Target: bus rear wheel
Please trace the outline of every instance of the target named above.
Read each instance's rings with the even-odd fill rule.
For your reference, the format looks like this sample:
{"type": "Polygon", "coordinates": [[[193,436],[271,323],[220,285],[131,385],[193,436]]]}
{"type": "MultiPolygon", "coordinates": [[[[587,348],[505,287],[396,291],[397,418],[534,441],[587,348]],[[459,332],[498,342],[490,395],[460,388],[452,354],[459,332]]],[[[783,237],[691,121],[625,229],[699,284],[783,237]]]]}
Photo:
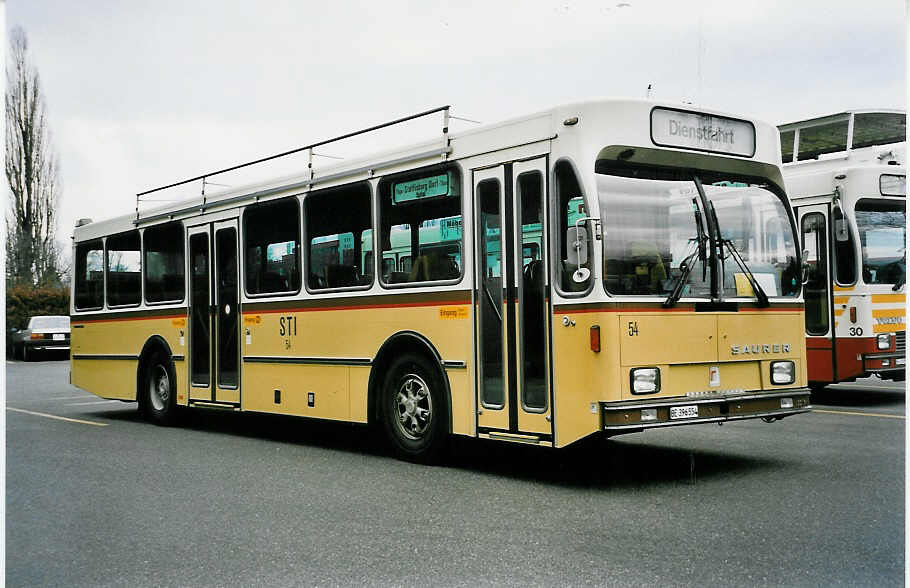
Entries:
{"type": "Polygon", "coordinates": [[[419,463],[436,463],[441,459],[448,441],[446,427],[448,412],[439,374],[422,356],[406,354],[392,363],[385,379],[382,394],[382,418],[384,427],[398,456],[406,460],[419,463]]]}
{"type": "Polygon", "coordinates": [[[158,425],[168,425],[173,423],[177,412],[176,401],[176,382],[175,371],[171,362],[159,352],[155,352],[149,359],[146,365],[141,392],[140,403],[140,408],[147,418],[158,425]]]}

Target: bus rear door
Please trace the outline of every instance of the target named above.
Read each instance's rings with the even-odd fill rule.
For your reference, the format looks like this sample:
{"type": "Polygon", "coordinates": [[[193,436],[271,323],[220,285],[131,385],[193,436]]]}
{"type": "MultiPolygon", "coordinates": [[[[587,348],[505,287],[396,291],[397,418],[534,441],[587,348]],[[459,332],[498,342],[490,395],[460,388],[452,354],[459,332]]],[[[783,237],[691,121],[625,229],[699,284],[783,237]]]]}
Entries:
{"type": "Polygon", "coordinates": [[[189,345],[190,401],[235,405],[240,403],[239,374],[239,301],[238,234],[237,219],[229,219],[188,228],[188,245],[190,269],[189,330],[189,345]]]}

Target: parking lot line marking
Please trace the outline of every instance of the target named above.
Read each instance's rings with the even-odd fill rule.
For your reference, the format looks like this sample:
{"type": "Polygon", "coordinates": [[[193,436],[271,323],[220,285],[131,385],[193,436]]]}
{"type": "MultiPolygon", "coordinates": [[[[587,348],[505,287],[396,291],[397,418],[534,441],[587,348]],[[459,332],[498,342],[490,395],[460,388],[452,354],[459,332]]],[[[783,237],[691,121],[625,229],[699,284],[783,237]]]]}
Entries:
{"type": "Polygon", "coordinates": [[[77,399],[90,398],[94,398],[94,396],[86,394],[83,395],[63,397],[48,397],[44,400],[68,400],[77,399]]]}
{"type": "Polygon", "coordinates": [[[53,419],[96,426],[108,426],[108,424],[99,422],[76,419],[32,411],[10,407],[7,407],[7,410],[17,412],[53,419]]]}
{"type": "Polygon", "coordinates": [[[99,401],[86,402],[74,403],[66,403],[65,406],[77,406],[88,405],[105,404],[115,402],[120,402],[117,400],[101,400],[99,401]]]}
{"type": "Polygon", "coordinates": [[[860,412],[836,410],[825,410],[812,408],[812,412],[828,414],[841,414],[857,416],[866,416],[897,419],[906,419],[906,415],[897,415],[881,413],[874,413],[860,412]]]}

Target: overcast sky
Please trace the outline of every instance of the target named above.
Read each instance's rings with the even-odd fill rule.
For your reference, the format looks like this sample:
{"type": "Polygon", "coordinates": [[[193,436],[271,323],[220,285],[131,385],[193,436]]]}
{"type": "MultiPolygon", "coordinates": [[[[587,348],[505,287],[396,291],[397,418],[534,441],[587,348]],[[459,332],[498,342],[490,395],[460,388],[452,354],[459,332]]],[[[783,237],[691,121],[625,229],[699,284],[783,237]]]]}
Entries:
{"type": "MultiPolygon", "coordinates": [[[[60,157],[63,185],[58,237],[68,242],[76,217],[105,218],[134,211],[136,192],[448,103],[454,114],[488,123],[575,100],[607,96],[645,97],[649,83],[656,99],[692,102],[777,123],[854,108],[905,108],[906,22],[904,0],[801,0],[709,1],[633,0],[537,2],[459,1],[370,2],[130,0],[126,1],[9,0],[6,26],[25,28],[48,103],[54,141],[60,157]]],[[[337,146],[325,153],[343,156],[356,147],[337,146]]],[[[435,122],[408,131],[419,134],[438,130],[435,122]]],[[[281,172],[306,163],[301,159],[282,164],[281,172]]],[[[199,194],[199,183],[182,192],[186,196],[199,194]]],[[[219,180],[234,185],[242,178],[219,180]]],[[[470,125],[455,122],[453,131],[470,125]]]]}

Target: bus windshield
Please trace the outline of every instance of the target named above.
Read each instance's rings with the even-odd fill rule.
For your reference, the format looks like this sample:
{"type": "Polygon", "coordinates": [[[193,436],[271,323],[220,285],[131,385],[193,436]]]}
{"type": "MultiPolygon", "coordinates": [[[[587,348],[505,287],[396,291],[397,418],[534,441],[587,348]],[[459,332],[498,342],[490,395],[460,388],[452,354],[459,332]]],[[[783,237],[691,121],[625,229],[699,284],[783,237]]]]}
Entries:
{"type": "Polygon", "coordinates": [[[906,204],[902,201],[874,199],[860,199],[855,206],[855,219],[860,238],[862,253],[862,271],[863,279],[866,284],[894,284],[904,281],[906,269],[905,245],[906,231],[906,204]]]}
{"type": "MultiPolygon", "coordinates": [[[[764,187],[733,181],[719,181],[709,185],[704,185],[705,194],[716,212],[721,239],[729,242],[742,257],[757,282],[769,297],[784,296],[795,296],[799,290],[799,275],[795,243],[788,215],[784,203],[773,193],[764,187]]],[[[744,271],[730,255],[730,251],[725,251],[723,288],[725,297],[753,297],[752,288],[744,271]]]]}
{"type": "MultiPolygon", "coordinates": [[[[684,280],[679,293],[682,297],[711,298],[711,270],[707,252],[708,215],[702,206],[694,179],[658,179],[597,174],[597,182],[604,235],[604,283],[608,292],[615,295],[642,295],[666,297],[684,280]]],[[[795,296],[799,290],[799,277],[795,243],[791,225],[784,203],[773,193],[763,187],[735,182],[721,181],[703,188],[716,217],[723,246],[723,294],[725,298],[755,296],[747,270],[768,297],[795,296]],[[734,259],[731,248],[738,252],[747,267],[743,269],[734,259]]]]}

